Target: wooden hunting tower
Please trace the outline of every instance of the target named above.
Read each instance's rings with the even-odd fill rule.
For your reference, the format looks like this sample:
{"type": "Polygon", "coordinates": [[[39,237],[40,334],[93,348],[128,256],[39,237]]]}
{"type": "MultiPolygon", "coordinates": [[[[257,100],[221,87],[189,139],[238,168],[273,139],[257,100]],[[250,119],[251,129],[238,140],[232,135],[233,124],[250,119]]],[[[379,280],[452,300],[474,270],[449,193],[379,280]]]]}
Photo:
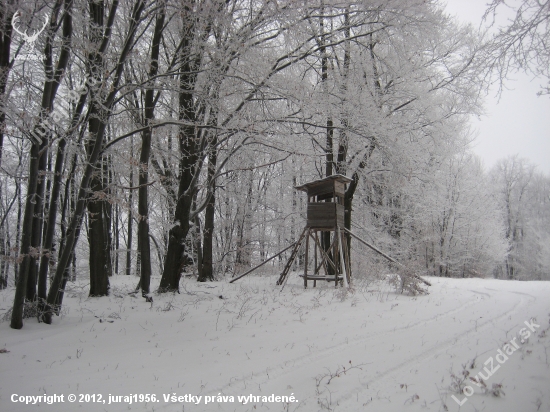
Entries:
{"type": "Polygon", "coordinates": [[[303,184],[294,188],[306,192],[308,200],[307,207],[307,221],[306,226],[295,246],[290,258],[279,279],[277,284],[283,284],[293,262],[303,241],[305,240],[305,255],[304,272],[301,276],[304,280],[304,285],[307,289],[308,280],[313,280],[316,287],[316,280],[334,281],[336,287],[340,281],[348,285],[351,279],[348,245],[344,233],[344,200],[346,185],[352,181],[348,177],[341,175],[333,175],[326,178],[303,184]],[[308,262],[310,250],[310,239],[313,244],[313,258],[314,266],[312,274],[308,274],[308,262]],[[323,268],[324,276],[319,272],[323,268]]]}
{"type": "MultiPolygon", "coordinates": [[[[230,281],[232,283],[252,272],[291,248],[293,248],[291,255],[284,268],[278,280],[276,285],[284,285],[288,274],[301,246],[305,239],[305,252],[303,277],[306,289],[308,280],[313,280],[315,287],[317,280],[334,281],[337,288],[339,282],[349,287],[351,279],[351,272],[349,244],[345,235],[349,235],[393,263],[402,266],[399,262],[384,253],[371,244],[352,233],[344,224],[345,209],[344,200],[346,185],[353,180],[343,175],[333,175],[322,179],[313,181],[294,188],[306,192],[308,200],[307,207],[307,223],[300,237],[297,241],[243,274],[230,281]],[[314,264],[312,274],[308,274],[308,268],[310,257],[314,264]],[[310,254],[310,240],[313,245],[313,258],[310,254]],[[320,274],[322,268],[324,275],[320,274]]],[[[403,276],[417,279],[430,287],[430,283],[414,273],[405,273],[400,274],[403,281],[403,276]]]]}
{"type": "Polygon", "coordinates": [[[352,180],[342,175],[333,175],[326,178],[301,185],[296,187],[296,189],[307,193],[308,200],[307,207],[307,227],[322,230],[333,230],[337,227],[344,227],[344,205],[345,185],[352,180]]]}

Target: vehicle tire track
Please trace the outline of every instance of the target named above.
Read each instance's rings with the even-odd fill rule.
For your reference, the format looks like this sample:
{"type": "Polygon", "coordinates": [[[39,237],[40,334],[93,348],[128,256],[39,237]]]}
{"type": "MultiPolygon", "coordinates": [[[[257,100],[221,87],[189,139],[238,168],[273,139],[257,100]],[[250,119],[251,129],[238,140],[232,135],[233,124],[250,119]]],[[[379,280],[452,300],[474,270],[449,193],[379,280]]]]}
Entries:
{"type": "MultiPolygon", "coordinates": [[[[342,351],[343,342],[341,342],[322,349],[316,349],[314,353],[309,353],[277,364],[232,380],[227,384],[208,391],[207,395],[222,393],[237,389],[244,389],[249,386],[260,387],[272,381],[296,372],[296,370],[312,364],[320,363],[324,359],[329,359],[342,351]]],[[[362,345],[370,339],[383,340],[384,336],[401,332],[432,323],[464,311],[479,301],[472,299],[470,301],[455,308],[435,315],[429,318],[381,332],[372,332],[351,338],[346,345],[346,350],[362,345]]],[[[509,315],[517,310],[518,306],[524,304],[524,298],[519,301],[515,303],[513,307],[505,312],[479,323],[465,331],[456,334],[442,342],[440,342],[419,354],[412,356],[404,362],[383,372],[381,376],[385,376],[405,366],[420,356],[432,356],[434,349],[445,342],[445,348],[438,347],[437,353],[447,349],[452,343],[463,339],[473,332],[509,315]]]]}
{"type": "MultiPolygon", "coordinates": [[[[470,328],[466,331],[456,334],[442,342],[438,342],[422,352],[409,356],[402,362],[378,373],[376,377],[363,382],[355,386],[345,394],[338,397],[334,398],[334,402],[339,405],[339,411],[346,411],[346,402],[350,401],[352,396],[357,396],[357,393],[366,390],[375,383],[380,383],[397,371],[408,367],[413,364],[419,363],[438,356],[460,341],[466,340],[474,333],[478,334],[480,330],[482,331],[494,322],[507,317],[511,314],[516,313],[520,307],[526,306],[530,302],[524,297],[520,296],[519,301],[516,302],[512,308],[475,326],[470,328]]],[[[353,404],[349,410],[356,410],[357,405],[353,404]]],[[[520,295],[526,295],[536,300],[535,296],[524,294],[520,295]]]]}

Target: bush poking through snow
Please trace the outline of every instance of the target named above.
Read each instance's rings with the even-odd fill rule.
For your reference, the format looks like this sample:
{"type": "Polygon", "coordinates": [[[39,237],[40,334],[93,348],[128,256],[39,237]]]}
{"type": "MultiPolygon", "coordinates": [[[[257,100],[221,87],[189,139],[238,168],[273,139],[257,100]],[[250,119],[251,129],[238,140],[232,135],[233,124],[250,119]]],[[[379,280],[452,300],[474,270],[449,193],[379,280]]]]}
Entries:
{"type": "Polygon", "coordinates": [[[409,398],[406,400],[404,404],[411,403],[411,404],[420,399],[419,395],[417,394],[415,394],[413,395],[409,398]]]}
{"type": "Polygon", "coordinates": [[[401,273],[388,275],[388,280],[390,284],[395,288],[396,292],[402,294],[406,293],[413,296],[428,294],[428,291],[422,285],[423,282],[422,279],[406,270],[399,272],[401,273]]]}
{"type": "Polygon", "coordinates": [[[456,393],[461,394],[463,391],[465,386],[467,386],[470,375],[470,373],[467,369],[466,364],[462,364],[462,371],[456,375],[451,369],[451,379],[450,390],[456,393]]]}
{"type": "MultiPolygon", "coordinates": [[[[38,319],[38,322],[42,322],[43,317],[46,312],[46,306],[44,301],[27,302],[24,303],[23,315],[23,319],[36,318],[38,319]]],[[[0,322],[11,321],[12,311],[13,308],[11,308],[3,314],[0,318],[0,322]]]]}
{"type": "Polygon", "coordinates": [[[366,366],[366,363],[361,364],[357,365],[352,365],[352,361],[350,359],[348,367],[344,366],[339,367],[333,372],[329,370],[327,374],[318,375],[316,378],[316,386],[319,387],[325,379],[327,386],[334,379],[346,374],[348,372],[353,369],[357,369],[362,370],[362,366],[366,366]]]}
{"type": "Polygon", "coordinates": [[[318,375],[315,379],[316,381],[316,393],[318,397],[317,402],[321,410],[333,411],[332,404],[332,394],[326,385],[329,385],[333,379],[338,378],[344,375],[351,370],[356,369],[362,370],[362,366],[369,364],[365,363],[357,365],[352,365],[351,359],[349,362],[349,366],[339,366],[334,372],[326,368],[328,372],[327,373],[318,375]],[[321,398],[321,396],[324,392],[328,392],[328,397],[321,398]],[[323,389],[320,388],[323,383],[325,384],[323,389]]]}
{"type": "Polygon", "coordinates": [[[493,382],[492,387],[488,392],[494,396],[496,397],[500,397],[506,394],[504,392],[502,389],[503,385],[498,383],[494,383],[493,382]]]}
{"type": "MultiPolygon", "coordinates": [[[[462,364],[462,370],[458,375],[451,371],[451,381],[450,390],[455,393],[462,394],[466,386],[473,384],[480,389],[482,394],[490,394],[495,397],[501,397],[505,395],[502,384],[498,383],[493,383],[490,389],[484,380],[476,375],[472,377],[467,369],[467,364],[462,364]]],[[[475,366],[475,359],[471,362],[470,366],[475,366]]]]}

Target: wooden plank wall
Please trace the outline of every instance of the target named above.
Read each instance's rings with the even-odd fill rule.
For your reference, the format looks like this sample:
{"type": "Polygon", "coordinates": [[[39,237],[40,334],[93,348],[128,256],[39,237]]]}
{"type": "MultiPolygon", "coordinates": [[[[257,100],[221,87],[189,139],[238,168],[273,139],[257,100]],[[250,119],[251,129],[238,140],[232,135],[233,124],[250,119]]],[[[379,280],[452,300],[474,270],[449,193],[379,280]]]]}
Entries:
{"type": "Polygon", "coordinates": [[[344,227],[344,206],[336,203],[308,203],[307,210],[307,226],[313,228],[321,228],[332,229],[337,226],[344,227]]]}

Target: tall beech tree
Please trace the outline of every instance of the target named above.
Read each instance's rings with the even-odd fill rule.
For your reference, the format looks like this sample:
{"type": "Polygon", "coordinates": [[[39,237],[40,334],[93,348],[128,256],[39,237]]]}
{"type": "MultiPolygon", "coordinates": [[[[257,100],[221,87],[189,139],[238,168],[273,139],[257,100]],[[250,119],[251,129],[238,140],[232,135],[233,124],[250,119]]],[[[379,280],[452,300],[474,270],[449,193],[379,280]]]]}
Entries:
{"type": "Polygon", "coordinates": [[[14,301],[10,326],[15,329],[22,329],[25,298],[34,299],[36,287],[36,267],[35,258],[31,256],[31,248],[32,244],[38,245],[41,238],[41,233],[36,226],[40,224],[40,217],[35,218],[35,213],[38,215],[42,213],[41,207],[42,201],[37,201],[37,197],[43,198],[43,182],[39,191],[39,171],[44,169],[46,150],[51,131],[46,125],[51,124],[49,118],[59,86],[68,64],[70,52],[70,42],[72,34],[72,22],[71,17],[72,0],[62,1],[58,0],[54,5],[51,14],[44,52],[45,56],[45,80],[42,91],[42,98],[38,120],[33,129],[33,136],[29,136],[32,142],[29,166],[29,174],[23,223],[23,227],[20,253],[23,257],[20,268],[14,301]],[[54,36],[61,25],[63,38],[62,45],[55,67],[53,63],[52,46],[54,36]],[[60,14],[62,24],[58,25],[58,19],[60,14]],[[37,141],[37,136],[42,136],[41,141],[37,141]]]}
{"type": "MultiPolygon", "coordinates": [[[[105,98],[100,101],[100,112],[103,117],[91,137],[93,141],[93,147],[88,150],[88,157],[78,191],[78,197],[73,214],[68,225],[66,239],[48,294],[47,303],[54,310],[56,310],[57,300],[64,274],[73,251],[86,205],[89,198],[87,191],[91,188],[92,176],[97,166],[103,147],[103,141],[107,125],[106,121],[110,114],[119,90],[119,86],[127,58],[134,45],[134,39],[139,26],[142,21],[141,16],[145,6],[145,1],[136,0],[132,8],[124,40],[115,65],[110,84],[93,86],[105,92],[105,98]]],[[[109,37],[113,21],[114,21],[118,6],[117,2],[113,2],[110,9],[106,31],[96,53],[104,52],[109,42],[109,37]]],[[[45,323],[51,323],[52,310],[46,312],[45,323]]],[[[101,94],[95,93],[96,99],[102,98],[101,94]]],[[[92,104],[88,110],[92,111],[96,110],[92,104]]]]}
{"type": "MultiPolygon", "coordinates": [[[[90,276],[90,296],[106,296],[109,292],[109,278],[112,274],[109,245],[109,232],[110,228],[107,203],[105,199],[106,191],[105,180],[103,179],[102,156],[101,156],[91,176],[90,187],[91,193],[87,202],[88,216],[89,260],[90,276]]],[[[106,22],[106,6],[104,1],[89,1],[90,24],[89,37],[91,50],[88,65],[89,77],[95,85],[102,85],[105,80],[105,66],[103,44],[110,41],[113,20],[118,9],[116,0],[106,22]]],[[[97,137],[98,133],[105,133],[109,113],[105,111],[102,100],[103,87],[90,87],[90,105],[88,119],[88,132],[90,136],[86,143],[87,156],[90,157],[98,140],[97,137]]]]}
{"type": "MultiPolygon", "coordinates": [[[[138,211],[139,215],[138,230],[138,234],[140,249],[141,260],[140,283],[142,294],[145,295],[150,292],[151,262],[149,231],[148,179],[149,174],[148,172],[151,147],[151,140],[153,131],[151,127],[146,127],[142,133],[142,137],[141,152],[139,162],[139,168],[138,211]]],[[[151,45],[150,68],[148,74],[148,83],[144,103],[144,116],[145,126],[149,126],[154,118],[154,110],[156,101],[155,94],[154,79],[158,72],[161,39],[164,28],[165,21],[166,9],[164,4],[160,4],[158,9],[154,27],[151,45]]]]}

